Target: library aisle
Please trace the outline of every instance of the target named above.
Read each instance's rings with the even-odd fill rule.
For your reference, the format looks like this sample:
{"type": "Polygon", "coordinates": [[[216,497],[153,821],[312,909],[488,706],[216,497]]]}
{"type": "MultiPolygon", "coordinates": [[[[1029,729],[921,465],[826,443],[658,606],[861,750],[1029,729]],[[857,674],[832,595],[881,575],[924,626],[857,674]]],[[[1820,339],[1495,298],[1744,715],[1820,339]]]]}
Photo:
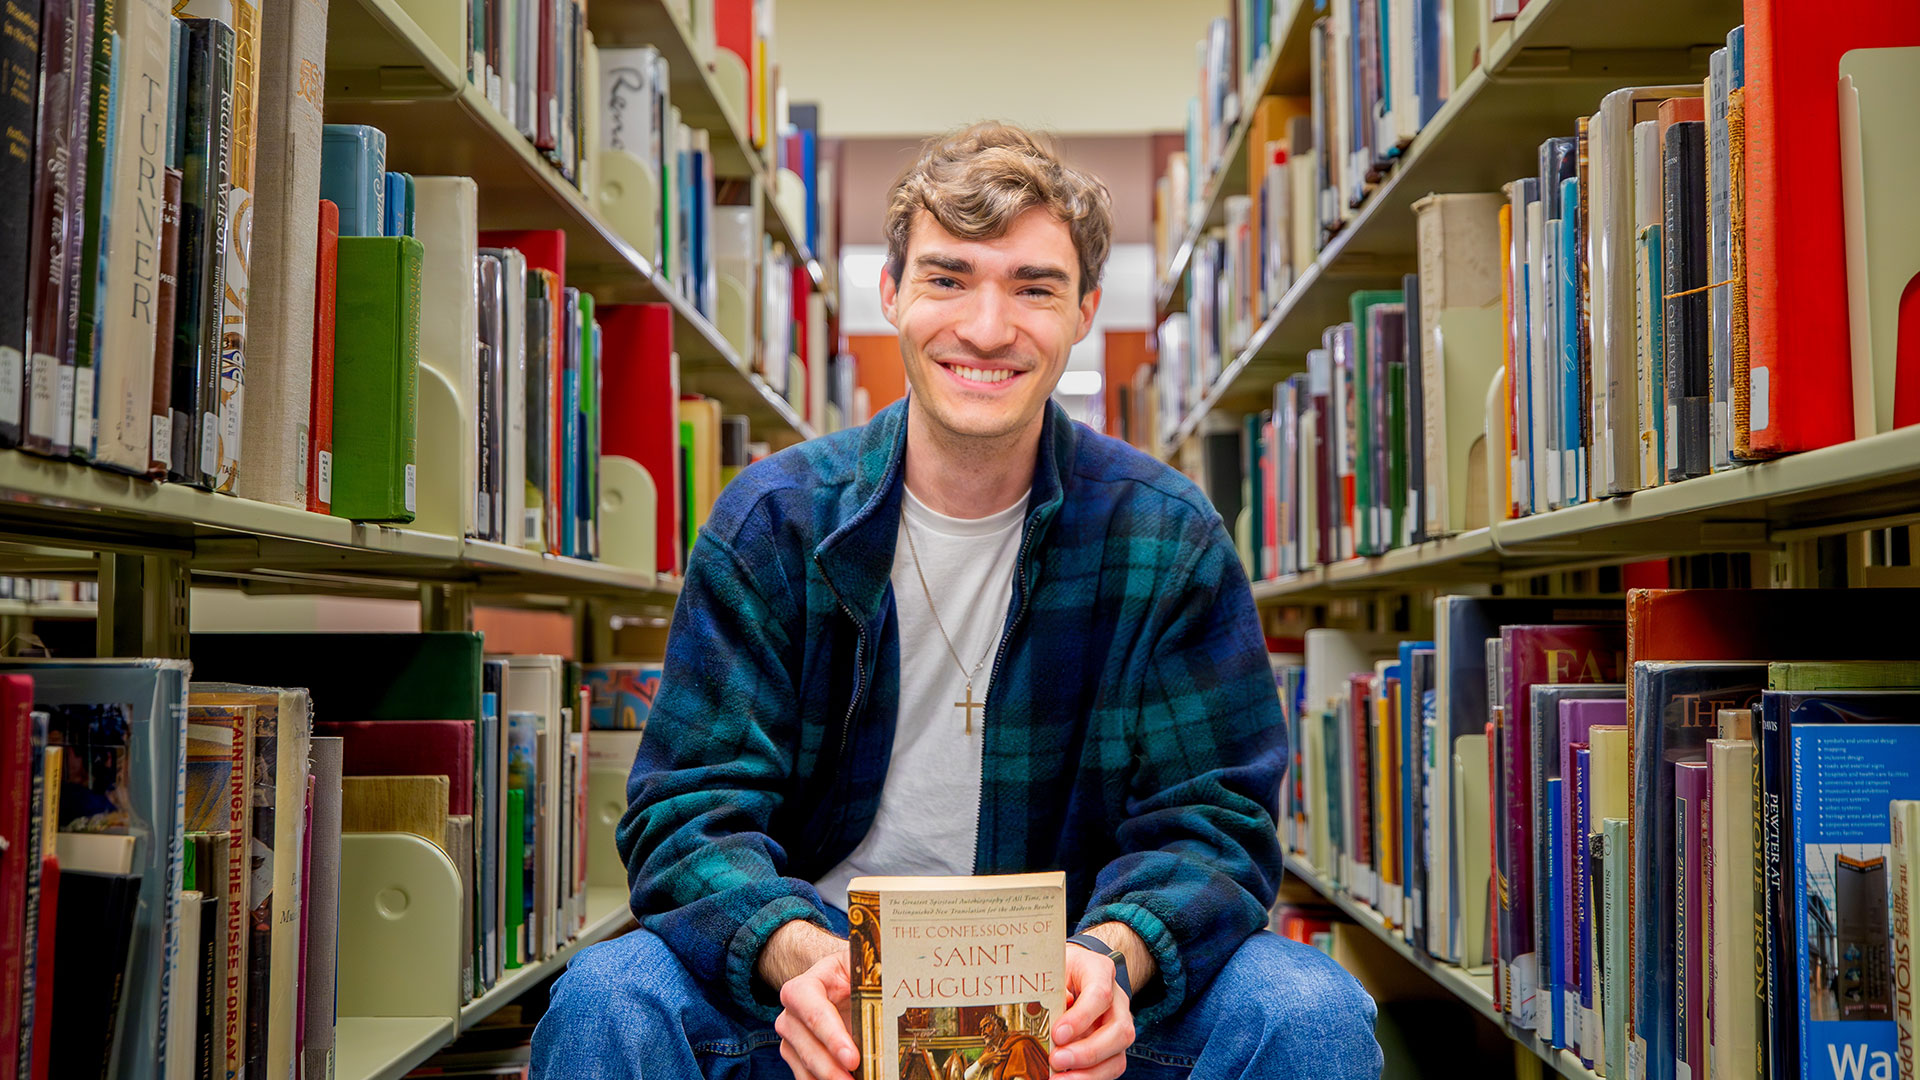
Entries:
{"type": "MultiPolygon", "coordinates": [[[[1322,1065],[1393,1078],[1894,1080],[1914,1077],[1912,963],[1920,859],[1920,4],[1860,0],[1840,18],[1811,0],[8,0],[0,34],[0,1080],[558,1078],[556,1027],[581,1024],[562,975],[583,952],[698,892],[703,933],[683,941],[690,909],[648,922],[713,994],[767,1004],[757,948],[812,901],[851,912],[858,1077],[1032,1079],[1060,1070],[1052,978],[1087,971],[1078,946],[1034,976],[1037,1001],[883,1004],[878,923],[904,917],[885,875],[909,800],[979,822],[961,854],[911,836],[917,872],[990,866],[1015,818],[1051,863],[1012,902],[1075,928],[1097,872],[1070,863],[1136,839],[1161,724],[1138,724],[1124,753],[1095,745],[1082,716],[1045,718],[1074,737],[1011,783],[987,740],[1036,666],[1027,638],[1067,635],[1033,700],[1072,684],[1059,655],[1137,632],[1114,669],[1179,716],[1182,768],[1233,714],[1284,728],[1270,815],[1181,806],[1194,820],[1235,822],[1137,855],[1171,859],[1206,887],[1195,897],[1135,882],[1081,945],[1145,972],[1127,1000],[1148,1017],[1135,1065],[1181,1071],[1149,1042],[1203,1009],[1153,1015],[1266,923],[1328,1001],[1306,1003],[1322,1065]],[[1195,512],[1219,552],[1204,671],[1169,674],[1133,537],[1006,527],[1001,556],[944,533],[954,565],[887,579],[838,564],[835,500],[780,495],[954,385],[999,409],[1025,407],[1004,378],[1195,512]],[[1081,256],[1098,232],[1097,301],[1024,265],[992,319],[907,318],[909,289],[992,280],[992,263],[904,261],[965,168],[891,201],[925,145],[983,120],[1045,135],[1023,160],[1026,206],[1104,207],[1050,221],[1081,256]],[[948,701],[953,739],[902,714],[891,759],[850,739],[873,699],[948,701]],[[704,798],[672,885],[640,846],[704,798]],[[1340,1033],[1314,1007],[1334,1000],[1355,982],[1378,1007],[1371,1033],[1340,1033]],[[1101,572],[1012,574],[1062,545],[1105,543],[1101,572]],[[1113,802],[1090,840],[1033,777],[1113,802]],[[994,566],[990,619],[935,599],[994,566]],[[1011,330],[986,371],[950,364],[983,334],[1011,330]],[[659,794],[675,754],[710,770],[673,798],[659,794]],[[653,786],[628,783],[657,701],[653,786]],[[830,606],[803,636],[770,632],[791,606],[830,606]],[[1027,365],[1053,309],[1075,333],[1027,365]],[[1125,577],[1126,603],[1062,590],[1125,577]],[[929,796],[888,765],[961,781],[929,796]],[[936,675],[900,656],[916,634],[938,662],[936,675]]],[[[991,475],[1004,442],[957,442],[991,475]]],[[[1011,216],[966,243],[1018,246],[1011,216]]],[[[1106,481],[1069,471],[1066,501],[1106,481]]]]}

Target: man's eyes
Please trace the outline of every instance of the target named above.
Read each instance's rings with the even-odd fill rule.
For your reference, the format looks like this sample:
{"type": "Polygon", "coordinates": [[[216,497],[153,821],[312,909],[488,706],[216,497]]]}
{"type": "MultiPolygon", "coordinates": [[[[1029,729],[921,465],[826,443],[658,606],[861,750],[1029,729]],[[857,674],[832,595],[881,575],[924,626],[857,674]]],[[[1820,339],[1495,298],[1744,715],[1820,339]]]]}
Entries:
{"type": "MultiPolygon", "coordinates": [[[[966,287],[959,280],[948,276],[935,276],[925,279],[931,287],[941,290],[958,290],[966,287]]],[[[1051,299],[1056,295],[1053,289],[1043,286],[1029,286],[1019,290],[1018,295],[1023,297],[1046,300],[1051,299]]]]}

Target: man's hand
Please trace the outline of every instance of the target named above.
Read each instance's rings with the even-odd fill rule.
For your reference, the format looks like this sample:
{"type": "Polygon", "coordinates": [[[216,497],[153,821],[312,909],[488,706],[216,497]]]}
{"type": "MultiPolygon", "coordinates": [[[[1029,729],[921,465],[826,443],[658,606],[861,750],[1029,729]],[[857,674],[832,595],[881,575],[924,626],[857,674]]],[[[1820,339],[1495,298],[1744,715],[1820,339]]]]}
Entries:
{"type": "Polygon", "coordinates": [[[784,924],[769,939],[756,966],[761,979],[778,989],[783,1010],[773,1026],[781,1038],[781,1055],[798,1080],[849,1080],[860,1059],[849,1034],[851,999],[848,942],[802,920],[784,924]]]}
{"type": "MultiPolygon", "coordinates": [[[[1112,1080],[1126,1070],[1125,1050],[1132,1044],[1135,1033],[1129,995],[1121,993],[1116,983],[1114,963],[1105,956],[1075,945],[1067,946],[1065,967],[1068,1008],[1052,1026],[1053,1052],[1051,1062],[1055,1071],[1053,1080],[1112,1080]]],[[[1087,931],[1125,954],[1135,988],[1146,983],[1154,971],[1151,955],[1131,929],[1117,923],[1104,923],[1087,931]]]]}

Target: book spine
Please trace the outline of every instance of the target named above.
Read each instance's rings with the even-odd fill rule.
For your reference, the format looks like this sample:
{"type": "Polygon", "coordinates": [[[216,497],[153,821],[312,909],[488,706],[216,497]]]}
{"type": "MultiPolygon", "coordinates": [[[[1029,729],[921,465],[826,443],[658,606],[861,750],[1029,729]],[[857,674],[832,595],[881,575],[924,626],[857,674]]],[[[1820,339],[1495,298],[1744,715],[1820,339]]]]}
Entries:
{"type": "Polygon", "coordinates": [[[1727,119],[1728,175],[1728,243],[1729,435],[1734,459],[1752,458],[1751,428],[1750,359],[1747,276],[1745,113],[1745,89],[1739,86],[1729,91],[1727,119]]]}
{"type": "MultiPolygon", "coordinates": [[[[36,934],[35,961],[38,966],[48,972],[55,972],[60,873],[57,857],[51,852],[44,852],[39,866],[40,888],[40,910],[36,934]]],[[[31,1072],[24,1074],[36,1080],[45,1080],[50,1074],[54,993],[55,980],[51,978],[36,978],[33,988],[33,1027],[28,1036],[31,1041],[31,1072]]]]}
{"type": "Polygon", "coordinates": [[[1636,1077],[1628,1051],[1628,1022],[1631,1014],[1629,942],[1630,911],[1628,881],[1628,820],[1607,819],[1602,822],[1601,845],[1604,886],[1604,954],[1598,981],[1602,1000],[1601,1013],[1605,1059],[1608,1065],[1608,1076],[1636,1077]]]}
{"type": "Polygon", "coordinates": [[[1905,800],[1893,800],[1890,805],[1889,818],[1890,838],[1891,936],[1893,971],[1894,1016],[1897,1028],[1897,1076],[1908,1078],[1914,1076],[1914,1033],[1912,987],[1912,896],[1910,882],[1914,854],[1912,847],[1914,839],[1907,827],[1908,812],[1914,804],[1905,800]]]}
{"type": "Polygon", "coordinates": [[[218,895],[207,895],[201,902],[199,955],[196,959],[198,985],[198,1013],[195,1023],[195,1077],[212,1078],[217,1068],[220,1075],[225,1076],[225,1063],[217,1054],[216,1026],[221,1022],[222,945],[225,909],[231,905],[218,895]]]}
{"type": "Polygon", "coordinates": [[[396,407],[395,430],[397,443],[391,461],[393,490],[400,495],[405,520],[411,521],[417,510],[417,405],[419,389],[419,356],[421,321],[421,273],[422,249],[416,242],[403,246],[401,290],[399,312],[401,339],[397,383],[394,389],[396,407]]]}
{"type": "Polygon", "coordinates": [[[56,383],[65,341],[67,239],[70,222],[72,120],[79,39],[91,37],[89,0],[47,0],[41,13],[39,100],[34,146],[35,172],[32,187],[32,232],[29,266],[21,445],[41,453],[51,453],[56,383]]]}
{"type": "Polygon", "coordinates": [[[1706,385],[1708,330],[1705,223],[1703,123],[1684,120],[1668,127],[1663,150],[1664,172],[1663,192],[1665,353],[1665,373],[1667,423],[1665,478],[1670,481],[1701,475],[1708,471],[1706,385]]]}
{"type": "MultiPolygon", "coordinates": [[[[251,0],[220,0],[221,7],[231,11],[235,36],[235,62],[224,84],[231,89],[223,131],[227,134],[229,161],[225,176],[221,291],[217,296],[219,312],[215,342],[218,368],[209,388],[212,392],[209,411],[216,424],[212,468],[203,467],[206,481],[217,490],[233,492],[238,469],[242,432],[251,254],[262,60],[261,8],[251,0]]],[[[289,26],[275,31],[296,48],[313,40],[301,34],[300,17],[297,13],[289,26]]],[[[292,4],[295,12],[317,5],[292,4]]]]}
{"type": "Polygon", "coordinates": [[[29,851],[29,837],[36,848],[40,830],[32,812],[39,803],[40,771],[34,767],[31,718],[31,686],[22,678],[5,679],[5,710],[0,716],[0,780],[0,838],[5,838],[7,858],[0,864],[0,977],[0,1072],[11,1074],[17,1057],[27,1056],[25,1032],[30,1029],[30,1013],[23,1024],[22,1010],[32,995],[24,994],[27,939],[31,926],[29,870],[38,868],[29,851]]]}
{"type": "Polygon", "coordinates": [[[69,277],[74,303],[70,355],[62,358],[56,389],[52,454],[63,457],[77,449],[76,420],[85,415],[89,428],[92,414],[91,376],[98,331],[102,253],[107,247],[105,233],[110,223],[104,213],[113,178],[107,166],[118,44],[118,5],[124,0],[96,0],[89,78],[83,105],[77,102],[75,119],[79,124],[73,151],[84,156],[86,176],[94,182],[75,184],[74,190],[82,193],[76,260],[69,264],[69,277]]]}
{"type": "Polygon", "coordinates": [[[1764,965],[1767,1025],[1763,1051],[1776,1080],[1795,1080],[1799,1060],[1797,995],[1785,983],[1791,980],[1793,946],[1788,931],[1794,925],[1793,890],[1785,884],[1784,874],[1792,856],[1785,850],[1786,836],[1785,805],[1789,762],[1785,711],[1771,694],[1764,699],[1757,730],[1762,790],[1760,805],[1764,885],[1763,935],[1756,935],[1761,954],[1757,964],[1764,965]]]}
{"type": "Polygon", "coordinates": [[[168,167],[164,173],[163,207],[159,259],[151,393],[149,401],[149,475],[162,478],[171,466],[171,387],[176,320],[181,211],[184,175],[180,168],[168,167]]]}
{"type": "MultiPolygon", "coordinates": [[[[15,283],[30,279],[35,217],[19,210],[31,206],[35,173],[36,99],[37,82],[32,76],[40,67],[42,9],[40,0],[12,0],[0,9],[0,73],[4,73],[8,84],[0,98],[0,131],[6,135],[6,152],[0,155],[0,204],[12,208],[0,217],[0,281],[15,283]]],[[[10,284],[0,303],[0,448],[20,445],[26,372],[29,309],[24,290],[17,290],[10,284]]]]}
{"type": "Polygon", "coordinates": [[[336,204],[322,199],[318,219],[318,236],[316,244],[313,352],[309,423],[312,453],[308,463],[307,510],[317,513],[330,513],[332,497],[333,453],[334,355],[335,348],[339,214],[336,204]]]}
{"type": "Polygon", "coordinates": [[[217,485],[224,424],[221,412],[222,386],[229,360],[229,302],[235,284],[228,279],[234,268],[230,256],[237,205],[233,202],[239,143],[236,121],[237,88],[234,77],[240,58],[238,29],[219,22],[211,85],[213,106],[210,112],[212,151],[209,162],[212,197],[208,207],[210,233],[205,251],[207,288],[201,313],[199,370],[194,385],[197,390],[195,435],[199,441],[187,461],[192,484],[211,489],[217,485]]]}

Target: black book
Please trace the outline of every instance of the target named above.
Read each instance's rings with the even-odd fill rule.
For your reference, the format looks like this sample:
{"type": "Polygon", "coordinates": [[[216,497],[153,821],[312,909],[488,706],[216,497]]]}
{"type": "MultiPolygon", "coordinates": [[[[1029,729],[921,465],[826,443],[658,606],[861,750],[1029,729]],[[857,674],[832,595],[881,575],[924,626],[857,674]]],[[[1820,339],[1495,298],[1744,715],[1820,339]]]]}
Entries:
{"type": "Polygon", "coordinates": [[[222,304],[226,164],[228,140],[224,136],[230,114],[234,35],[231,27],[214,19],[183,19],[184,84],[178,131],[183,177],[176,276],[176,304],[171,395],[172,449],[168,479],[197,484],[208,478],[204,466],[202,443],[217,432],[207,428],[202,421],[214,394],[222,304]]]}
{"type": "Polygon", "coordinates": [[[19,210],[31,206],[34,177],[36,119],[36,82],[30,75],[38,70],[40,0],[9,0],[0,14],[0,72],[5,72],[7,85],[0,92],[0,132],[6,133],[4,152],[0,152],[0,204],[12,209],[0,216],[0,282],[7,283],[0,291],[0,447],[16,446],[20,442],[27,348],[27,301],[25,285],[30,271],[32,216],[19,210]]]}
{"type": "Polygon", "coordinates": [[[1665,132],[1663,146],[1663,220],[1662,224],[1664,375],[1667,416],[1665,476],[1670,481],[1702,475],[1709,471],[1709,336],[1707,214],[1705,186],[1704,124],[1698,120],[1673,123],[1665,132]]]}
{"type": "Polygon", "coordinates": [[[1202,437],[1204,475],[1207,481],[1206,492],[1225,523],[1229,534],[1233,534],[1241,507],[1242,428],[1237,427],[1208,433],[1202,437]]]}
{"type": "Polygon", "coordinates": [[[141,876],[62,870],[58,890],[55,955],[57,971],[50,1033],[50,1075],[57,1077],[110,1076],[113,1070],[113,1057],[141,876]]]}
{"type": "Polygon", "coordinates": [[[551,473],[553,446],[552,358],[553,308],[545,275],[528,272],[525,321],[526,362],[525,471],[527,492],[526,545],[544,551],[559,538],[548,535],[549,524],[558,518],[549,512],[559,494],[551,473]]]}
{"type": "Polygon", "coordinates": [[[89,77],[83,98],[77,94],[73,106],[77,134],[68,150],[73,160],[83,162],[89,182],[72,184],[68,213],[73,214],[78,200],[78,236],[70,248],[69,275],[73,308],[71,346],[57,376],[54,406],[52,453],[60,457],[77,450],[90,455],[91,447],[75,447],[73,436],[77,409],[91,414],[91,394],[78,391],[83,368],[89,385],[99,326],[102,277],[101,251],[105,248],[105,197],[109,177],[104,165],[111,134],[109,119],[119,0],[96,0],[89,77]]]}
{"type": "MultiPolygon", "coordinates": [[[[222,972],[221,947],[223,938],[222,897],[206,894],[201,901],[200,923],[201,929],[196,966],[199,989],[195,1036],[195,1068],[197,1077],[210,1077],[214,1075],[214,1054],[216,1026],[221,1016],[218,1008],[219,978],[222,972]]],[[[224,1053],[220,1067],[224,1073],[224,1053]]]]}
{"type": "Polygon", "coordinates": [[[1414,544],[1424,542],[1426,462],[1423,366],[1421,360],[1419,282],[1417,274],[1406,274],[1402,283],[1405,313],[1402,363],[1405,368],[1405,419],[1406,501],[1403,512],[1403,534],[1414,544]]]}
{"type": "Polygon", "coordinates": [[[476,260],[476,283],[478,299],[478,345],[476,399],[477,480],[478,488],[477,513],[473,531],[478,538],[497,542],[505,539],[503,528],[504,496],[503,473],[504,453],[503,430],[504,411],[499,400],[504,391],[504,295],[502,290],[501,259],[496,255],[481,253],[476,260]]]}

